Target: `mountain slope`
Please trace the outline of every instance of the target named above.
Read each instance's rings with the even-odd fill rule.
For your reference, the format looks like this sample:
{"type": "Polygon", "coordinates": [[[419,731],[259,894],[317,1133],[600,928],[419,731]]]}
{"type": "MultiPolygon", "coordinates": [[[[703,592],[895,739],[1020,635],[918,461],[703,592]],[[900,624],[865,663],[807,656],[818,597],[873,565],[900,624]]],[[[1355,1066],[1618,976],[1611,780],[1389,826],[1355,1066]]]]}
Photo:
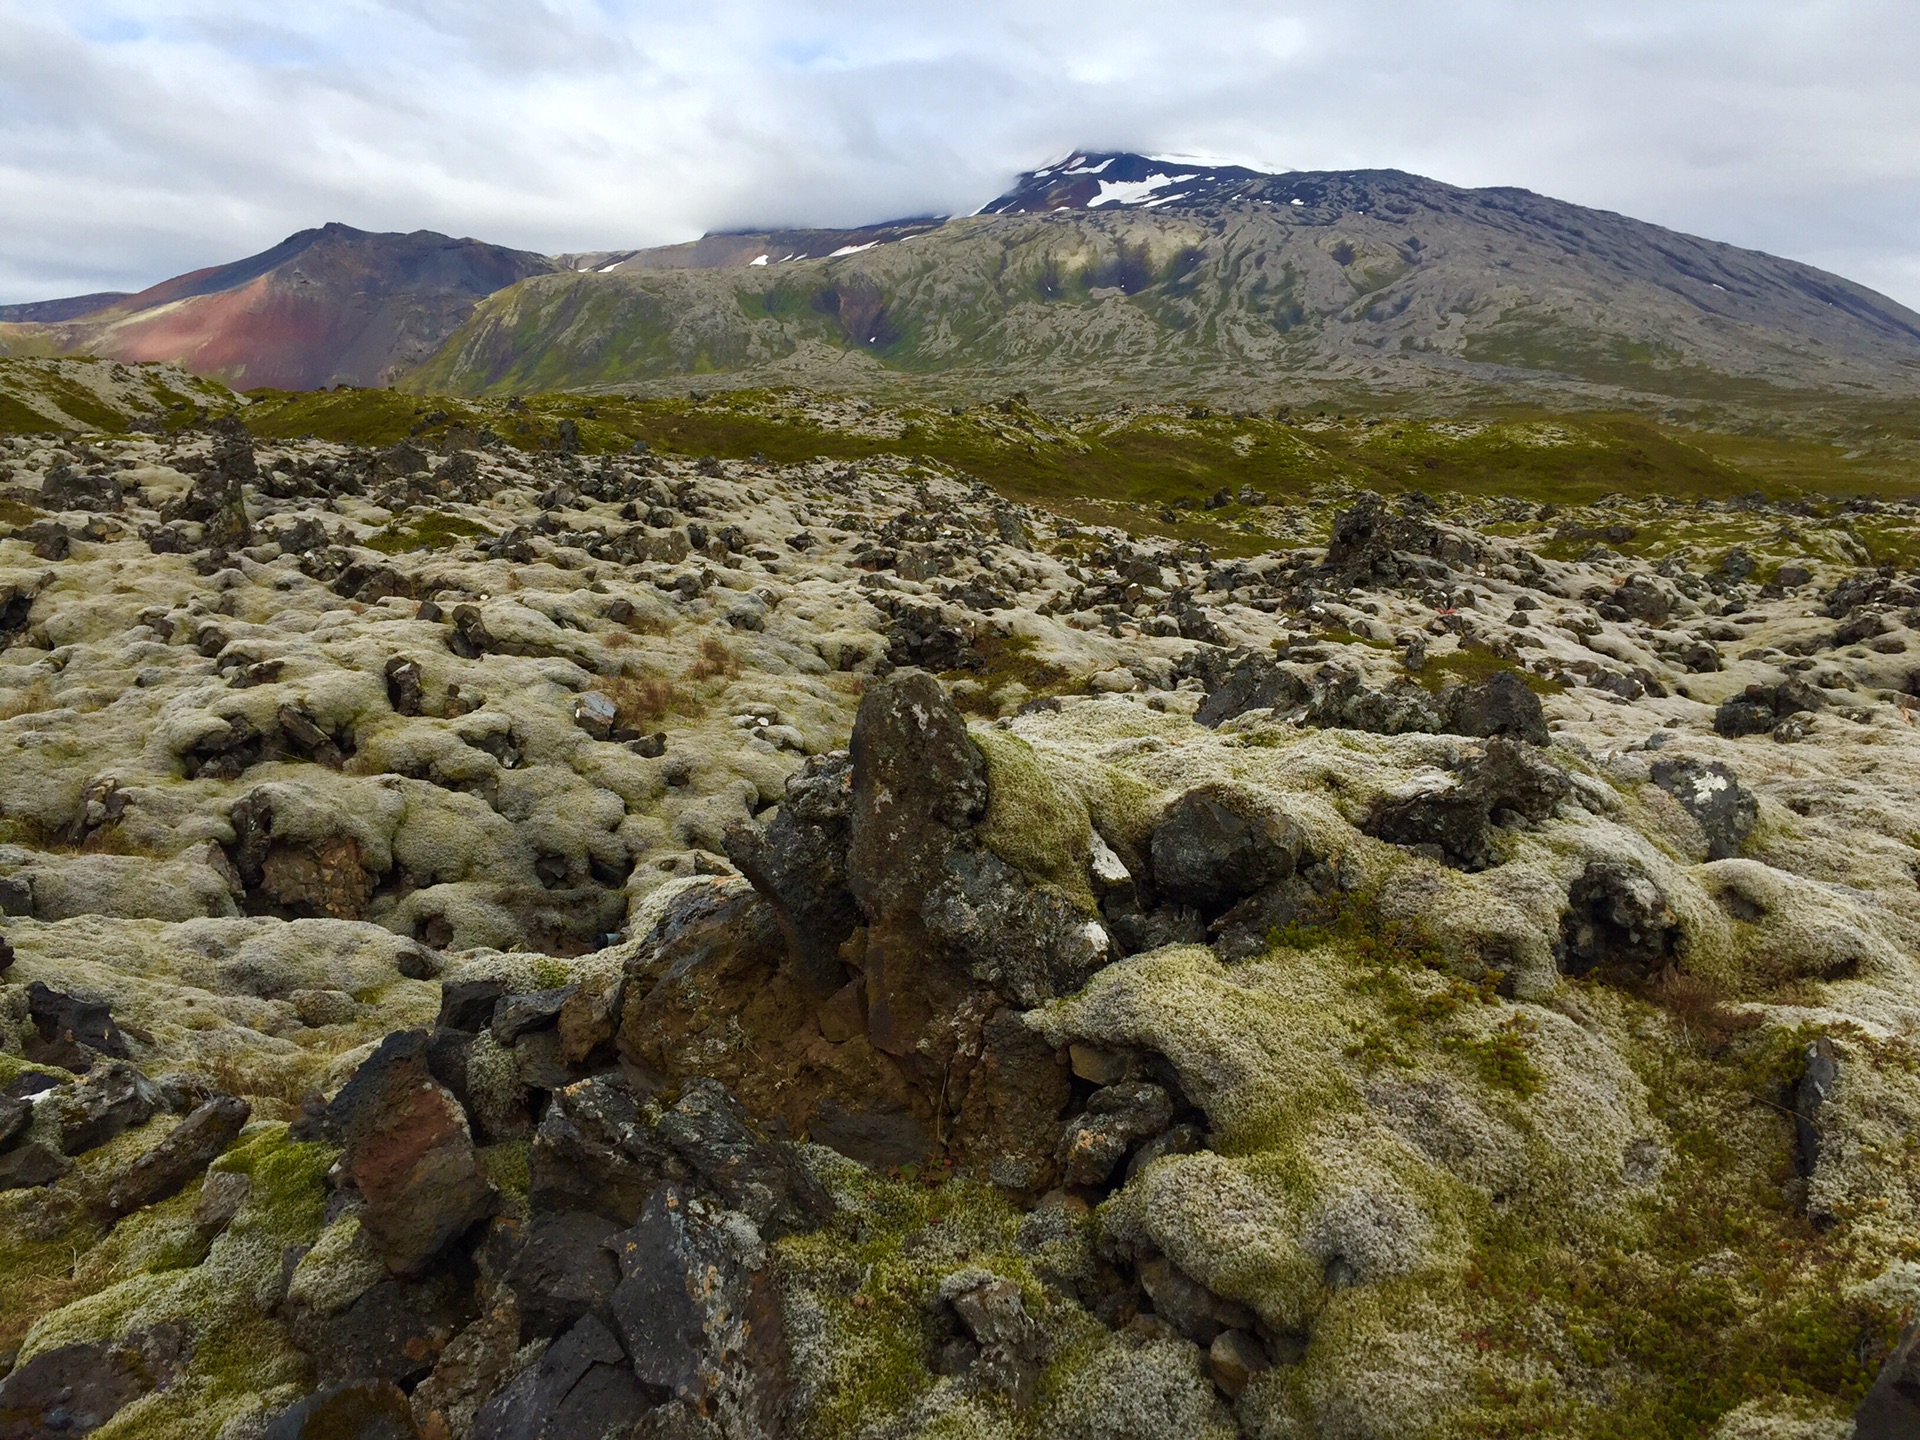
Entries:
{"type": "Polygon", "coordinates": [[[332,224],[295,235],[260,255],[168,280],[134,296],[106,298],[106,307],[75,316],[58,311],[80,300],[14,308],[46,323],[16,327],[15,344],[134,361],[169,361],[240,386],[304,389],[340,383],[383,384],[424,358],[490,293],[553,267],[547,257],[425,231],[383,235],[332,224]]]}
{"type": "Polygon", "coordinates": [[[1454,393],[1495,385],[1614,397],[1656,395],[1763,401],[1780,389],[1862,395],[1909,394],[1920,375],[1920,316],[1863,287],[1804,265],[1512,189],[1466,190],[1394,171],[1261,174],[1239,169],[1165,165],[1135,156],[1083,156],[1029,176],[980,214],[835,258],[715,268],[547,274],[490,298],[409,383],[458,392],[657,383],[721,373],[743,380],[872,385],[907,376],[1071,398],[1122,389],[1252,395],[1296,385],[1454,393]]]}

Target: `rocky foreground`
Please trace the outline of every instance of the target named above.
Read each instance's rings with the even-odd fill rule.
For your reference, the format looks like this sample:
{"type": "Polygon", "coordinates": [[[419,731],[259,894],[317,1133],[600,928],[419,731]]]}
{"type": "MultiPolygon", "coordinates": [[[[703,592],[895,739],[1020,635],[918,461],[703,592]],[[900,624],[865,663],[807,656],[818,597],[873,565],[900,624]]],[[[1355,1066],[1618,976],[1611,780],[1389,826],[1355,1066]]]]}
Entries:
{"type": "Polygon", "coordinates": [[[614,1437],[1715,1435],[1790,1440],[1918,1433],[1920,1272],[1920,577],[1870,561],[1920,536],[1920,512],[1904,505],[1614,502],[1586,508],[1328,495],[1270,515],[1327,543],[1245,560],[1073,524],[926,465],[815,466],[253,442],[229,421],[176,438],[11,441],[0,466],[0,1168],[0,1436],[592,1440],[614,1437]]]}

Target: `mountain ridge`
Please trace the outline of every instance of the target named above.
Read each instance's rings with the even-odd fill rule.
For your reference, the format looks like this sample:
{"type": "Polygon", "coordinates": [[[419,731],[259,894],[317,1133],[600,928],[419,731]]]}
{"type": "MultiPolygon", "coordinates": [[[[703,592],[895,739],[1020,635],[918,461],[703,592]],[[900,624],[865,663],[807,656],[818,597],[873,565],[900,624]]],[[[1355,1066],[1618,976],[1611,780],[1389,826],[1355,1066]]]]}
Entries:
{"type": "Polygon", "coordinates": [[[972,216],[896,220],[846,228],[738,230],[667,246],[542,256],[429,233],[373,235],[336,224],[301,232],[258,256],[193,272],[75,315],[76,299],[1,310],[0,347],[174,362],[244,387],[312,388],[346,381],[479,395],[509,388],[658,388],[687,383],[792,383],[882,389],[909,384],[966,394],[1012,389],[1079,402],[1108,391],[1242,400],[1354,390],[1460,397],[1492,392],[1613,404],[1667,401],[1763,406],[1782,396],[1907,397],[1920,377],[1920,315],[1867,288],[1814,267],[1510,187],[1467,189],[1396,170],[1279,172],[1084,149],[1024,175],[972,216]]]}

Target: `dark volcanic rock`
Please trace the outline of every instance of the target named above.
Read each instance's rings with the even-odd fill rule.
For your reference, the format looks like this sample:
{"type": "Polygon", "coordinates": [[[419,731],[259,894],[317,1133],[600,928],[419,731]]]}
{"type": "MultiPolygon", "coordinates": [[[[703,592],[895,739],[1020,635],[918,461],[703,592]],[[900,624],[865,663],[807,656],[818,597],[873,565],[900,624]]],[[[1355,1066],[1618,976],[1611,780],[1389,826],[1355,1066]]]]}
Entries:
{"type": "Polygon", "coordinates": [[[1176,903],[1190,905],[1212,914],[1291,875],[1302,849],[1303,835],[1292,819],[1272,806],[1225,785],[1207,785],[1186,793],[1170,806],[1151,834],[1153,881],[1160,892],[1176,903]]]}
{"type": "Polygon", "coordinates": [[[1856,1409],[1854,1440],[1911,1440],[1920,1435],[1920,1321],[1907,1325],[1868,1393],[1856,1409]]]}
{"type": "Polygon", "coordinates": [[[262,1434],[261,1440],[417,1440],[418,1432],[406,1394],[391,1381],[370,1380],[331,1386],[303,1400],[273,1420],[262,1434]]]}
{"type": "Polygon", "coordinates": [[[698,1077],[687,1083],[678,1102],[658,1122],[660,1136],[719,1194],[728,1206],[749,1216],[769,1239],[815,1228],[832,1216],[833,1201],[819,1180],[805,1167],[791,1143],[763,1139],[750,1128],[743,1109],[718,1081],[698,1077]]]}
{"type": "Polygon", "coordinates": [[[83,1073],[101,1056],[125,1059],[130,1051],[106,1004],[83,1001],[36,981],[27,986],[28,1012],[36,1033],[37,1044],[29,1043],[27,1058],[37,1063],[54,1064],[83,1073]]]}
{"type": "Polygon", "coordinates": [[[744,1437],[780,1435],[789,1396],[785,1370],[785,1337],[778,1297],[766,1268],[763,1249],[676,1187],[664,1187],[650,1199],[638,1223],[613,1242],[624,1279],[612,1298],[616,1324],[638,1378],[704,1413],[730,1415],[735,1433],[744,1437]]]}
{"type": "Polygon", "coordinates": [[[243,1099],[220,1095],[196,1107],[165,1137],[113,1180],[108,1196],[108,1208],[116,1215],[124,1215],[178,1193],[233,1143],[251,1115],[251,1106],[243,1099]]]}
{"type": "Polygon", "coordinates": [[[252,531],[244,500],[244,488],[259,481],[251,437],[239,419],[228,417],[216,421],[209,427],[215,437],[212,450],[188,494],[163,512],[164,521],[198,521],[204,528],[204,543],[217,550],[229,550],[251,543],[252,531]]]}
{"type": "Polygon", "coordinates": [[[457,1100],[429,1073],[426,1032],[410,1031],[389,1035],[333,1099],[328,1111],[346,1146],[341,1163],[367,1204],[362,1223],[385,1262],[396,1274],[419,1274],[458,1236],[493,1210],[494,1192],[478,1170],[471,1135],[457,1100]]]}
{"type": "Polygon", "coordinates": [[[632,1223],[670,1163],[672,1153],[643,1114],[640,1102],[616,1074],[594,1076],[554,1092],[535,1134],[531,1158],[532,1203],[540,1210],[587,1210],[623,1225],[632,1223]]]}
{"type": "Polygon", "coordinates": [[[132,1401],[171,1384],[185,1351],[185,1336],[171,1324],[155,1327],[120,1344],[80,1343],[43,1352],[0,1379],[0,1440],[50,1440],[54,1437],[86,1435],[99,1428],[132,1401]]]}
{"type": "Polygon", "coordinates": [[[373,1285],[340,1310],[322,1314],[296,1312],[289,1317],[289,1332],[311,1359],[322,1387],[369,1380],[389,1381],[409,1388],[425,1377],[454,1334],[473,1317],[471,1298],[460,1274],[451,1272],[417,1280],[387,1279],[373,1285]]]}
{"type": "Polygon", "coordinates": [[[1568,974],[1581,975],[1598,970],[1625,978],[1639,978],[1656,972],[1674,956],[1679,938],[1678,922],[1663,891],[1651,878],[1632,866],[1620,862],[1594,860],[1575,880],[1569,890],[1569,905],[1556,951],[1562,969],[1568,974]]]}
{"type": "Polygon", "coordinates": [[[794,960],[809,986],[823,997],[839,987],[844,975],[838,952],[860,922],[860,912],[846,881],[853,771],[851,756],[845,751],[809,759],[802,771],[786,780],[785,797],[774,818],[763,830],[742,822],[729,829],[725,837],[728,857],[773,907],[794,960]]]}
{"type": "Polygon", "coordinates": [[[1481,755],[1466,760],[1451,783],[1421,786],[1386,797],[1366,816],[1361,828],[1374,837],[1415,850],[1456,868],[1479,871],[1494,862],[1491,829],[1544,820],[1572,788],[1565,773],[1530,747],[1509,739],[1491,739],[1481,755]]]}
{"type": "Polygon", "coordinates": [[[1758,806],[1755,797],[1740,784],[1732,771],[1723,763],[1684,758],[1656,760],[1649,770],[1652,783],[1673,795],[1700,825],[1707,838],[1709,858],[1718,861],[1738,854],[1758,819],[1758,806]]]}
{"type": "Polygon", "coordinates": [[[536,1215],[502,1280],[518,1298],[525,1337],[552,1337],[589,1313],[609,1318],[608,1303],[619,1278],[617,1263],[605,1244],[620,1228],[603,1216],[580,1210],[536,1215]]]}
{"type": "Polygon", "coordinates": [[[1061,1139],[1058,1158],[1063,1179],[1069,1184],[1083,1186],[1099,1185],[1109,1178],[1132,1146],[1165,1130],[1174,1120],[1174,1103],[1164,1088],[1149,1081],[1135,1080],[1102,1087],[1090,1096],[1084,1113],[1069,1123],[1061,1139]]]}
{"type": "Polygon", "coordinates": [[[1768,732],[1789,716],[1816,711],[1824,706],[1824,698],[1810,686],[1799,680],[1789,680],[1775,686],[1750,685],[1738,695],[1722,703],[1715,712],[1714,727],[1717,733],[1730,738],[1768,732]]]}
{"type": "Polygon", "coordinates": [[[1548,745],[1550,738],[1540,700],[1516,671],[1498,670],[1480,684],[1456,686],[1443,692],[1440,701],[1443,714],[1442,730],[1479,738],[1501,736],[1524,740],[1537,745],[1548,745]]]}
{"type": "Polygon", "coordinates": [[[44,1103],[53,1106],[60,1133],[61,1149],[71,1157],[103,1145],[129,1129],[146,1123],[158,1110],[161,1098],[143,1074],[125,1061],[102,1061],[75,1084],[68,1086],[44,1103]]]}
{"type": "Polygon", "coordinates": [[[546,1350],[542,1357],[478,1412],[471,1440],[604,1440],[609,1435],[624,1436],[652,1406],[652,1399],[635,1375],[618,1340],[600,1320],[589,1314],[578,1321],[546,1350]]]}

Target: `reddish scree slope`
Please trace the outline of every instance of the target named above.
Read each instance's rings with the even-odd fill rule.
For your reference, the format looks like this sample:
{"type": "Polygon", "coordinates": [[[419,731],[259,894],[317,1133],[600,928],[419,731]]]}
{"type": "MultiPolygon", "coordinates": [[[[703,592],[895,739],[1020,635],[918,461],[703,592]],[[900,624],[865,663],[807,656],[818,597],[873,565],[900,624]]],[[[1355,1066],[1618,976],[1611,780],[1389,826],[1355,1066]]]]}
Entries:
{"type": "Polygon", "coordinates": [[[43,326],[63,352],[92,353],[130,361],[176,361],[192,371],[240,387],[315,388],[340,383],[377,386],[432,352],[485,295],[555,267],[547,257],[430,232],[371,233],[332,223],[297,235],[252,258],[176,277],[76,320],[43,326]]]}

